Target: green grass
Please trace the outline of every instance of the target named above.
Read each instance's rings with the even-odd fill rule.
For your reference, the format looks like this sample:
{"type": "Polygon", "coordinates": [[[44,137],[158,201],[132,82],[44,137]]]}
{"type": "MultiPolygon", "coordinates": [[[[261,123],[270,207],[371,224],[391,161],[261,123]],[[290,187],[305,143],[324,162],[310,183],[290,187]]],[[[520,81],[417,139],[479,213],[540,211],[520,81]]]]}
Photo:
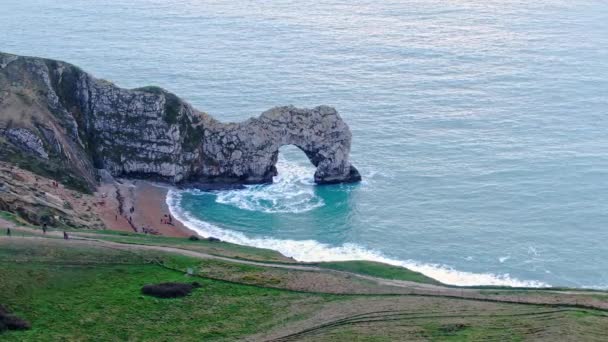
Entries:
{"type": "MultiPolygon", "coordinates": [[[[37,227],[30,224],[26,221],[17,215],[15,214],[4,211],[0,211],[0,218],[13,223],[17,224],[17,225],[36,229],[37,227]]],[[[26,236],[35,235],[30,233],[20,231],[20,233],[13,229],[13,233],[19,235],[24,236],[26,236]]],[[[6,228],[2,226],[4,225],[0,225],[0,228],[6,228]]],[[[5,231],[2,231],[1,234],[5,234],[5,231]]]]}
{"type": "MultiPolygon", "coordinates": [[[[425,329],[423,335],[431,341],[468,341],[489,340],[493,339],[503,341],[522,341],[523,339],[520,334],[507,328],[499,329],[492,329],[496,327],[480,326],[473,326],[466,324],[445,323],[441,324],[435,322],[422,325],[425,329]]],[[[508,326],[508,324],[503,325],[508,326]]]]}
{"type": "Polygon", "coordinates": [[[420,273],[412,271],[406,268],[368,261],[345,261],[343,262],[329,262],[319,263],[318,266],[323,268],[349,272],[388,279],[400,280],[431,284],[440,284],[439,282],[420,273]]]}
{"type": "Polygon", "coordinates": [[[17,217],[15,214],[4,211],[0,211],[0,218],[13,222],[18,223],[17,217]]]}
{"type": "MultiPolygon", "coordinates": [[[[478,340],[517,340],[542,336],[552,338],[563,336],[571,339],[576,336],[583,340],[603,336],[606,319],[605,313],[589,310],[576,310],[550,313],[554,308],[478,302],[442,298],[335,295],[303,293],[267,288],[270,273],[259,266],[234,264],[219,260],[204,260],[154,251],[126,251],[91,244],[53,239],[0,239],[0,303],[16,315],[31,322],[32,330],[0,333],[0,341],[113,341],[117,340],[160,341],[242,340],[252,334],[264,333],[312,317],[319,313],[328,320],[342,319],[346,313],[356,321],[359,315],[380,310],[381,316],[372,316],[365,324],[351,324],[325,329],[305,339],[311,341],[355,340],[362,341],[417,340],[457,341],[478,340]],[[202,286],[187,297],[175,299],[159,299],[142,295],[140,291],[144,284],[198,281],[202,286]],[[186,277],[184,270],[191,267],[200,274],[224,272],[250,279],[256,287],[202,277],[186,277]],[[400,306],[390,307],[398,298],[406,298],[400,306]],[[338,314],[332,318],[326,315],[334,311],[338,314]],[[395,314],[404,310],[401,316],[395,314]]],[[[412,280],[417,278],[406,271],[377,263],[359,262],[343,262],[328,265],[374,275],[412,280]]]]}
{"type": "Polygon", "coordinates": [[[239,259],[286,263],[291,261],[278,252],[271,250],[245,246],[224,242],[213,242],[203,239],[196,241],[192,241],[187,238],[182,238],[146,235],[132,233],[104,230],[106,231],[93,231],[97,234],[100,234],[99,239],[122,243],[150,245],[160,245],[195,250],[211,254],[224,256],[227,255],[239,259]]]}
{"type": "MultiPolygon", "coordinates": [[[[157,265],[144,263],[146,255],[139,256],[124,252],[99,248],[66,248],[57,243],[47,242],[33,246],[31,240],[29,244],[14,242],[0,244],[0,301],[16,314],[32,323],[32,329],[24,332],[10,332],[0,335],[0,341],[81,340],[109,341],[118,340],[192,340],[236,340],[247,335],[267,330],[288,316],[292,302],[305,300],[313,296],[283,291],[242,285],[206,279],[186,277],[183,272],[176,272],[157,265]],[[187,282],[197,280],[203,286],[187,297],[178,299],[158,299],[141,295],[140,290],[144,284],[166,282],[187,282]],[[17,258],[28,262],[15,263],[17,258]]],[[[162,255],[163,260],[173,267],[183,268],[189,265],[198,265],[202,261],[180,256],[162,255]]],[[[317,301],[329,296],[314,296],[317,301]]]]}

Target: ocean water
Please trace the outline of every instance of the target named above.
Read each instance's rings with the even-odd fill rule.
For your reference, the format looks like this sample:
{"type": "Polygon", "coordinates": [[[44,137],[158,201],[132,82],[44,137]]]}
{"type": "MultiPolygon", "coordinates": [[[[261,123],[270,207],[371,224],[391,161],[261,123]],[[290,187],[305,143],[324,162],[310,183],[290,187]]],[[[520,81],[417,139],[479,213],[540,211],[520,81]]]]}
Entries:
{"type": "Polygon", "coordinates": [[[608,288],[608,1],[576,0],[509,1],[505,0],[278,1],[131,0],[95,1],[1,0],[0,10],[0,51],[62,59],[126,88],[155,84],[170,90],[223,121],[240,121],[277,105],[315,106],[321,104],[334,105],[353,130],[352,160],[365,179],[357,185],[313,186],[313,169],[302,152],[288,145],[282,149],[278,177],[273,185],[248,187],[244,190],[207,193],[193,190],[171,190],[167,199],[175,215],[198,232],[238,243],[271,248],[304,261],[366,259],[404,265],[451,284],[488,284],[608,288]]]}

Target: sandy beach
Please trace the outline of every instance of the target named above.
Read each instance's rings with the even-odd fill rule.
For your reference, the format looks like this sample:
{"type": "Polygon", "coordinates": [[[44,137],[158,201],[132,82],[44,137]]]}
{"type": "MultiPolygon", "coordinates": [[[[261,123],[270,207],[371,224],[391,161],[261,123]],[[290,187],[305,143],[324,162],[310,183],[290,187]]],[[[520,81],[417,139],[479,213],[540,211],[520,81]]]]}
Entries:
{"type": "Polygon", "coordinates": [[[108,229],[122,231],[144,233],[144,228],[153,234],[176,237],[186,237],[197,234],[172,217],[169,222],[170,211],[166,203],[167,188],[147,181],[119,179],[118,180],[102,182],[95,195],[101,200],[105,199],[105,206],[97,208],[97,213],[108,229]]]}

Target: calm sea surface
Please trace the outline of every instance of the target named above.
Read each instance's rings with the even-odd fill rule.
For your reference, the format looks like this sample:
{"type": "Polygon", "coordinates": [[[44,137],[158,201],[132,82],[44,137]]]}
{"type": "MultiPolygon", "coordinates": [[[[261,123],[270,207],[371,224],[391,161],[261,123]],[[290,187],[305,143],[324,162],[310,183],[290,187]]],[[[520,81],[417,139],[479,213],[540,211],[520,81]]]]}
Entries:
{"type": "Polygon", "coordinates": [[[203,234],[250,245],[273,248],[301,260],[371,259],[407,266],[452,284],[560,285],[608,288],[608,1],[567,0],[509,1],[490,0],[346,1],[208,1],[145,0],[95,1],[1,0],[0,11],[0,51],[62,59],[126,88],[157,84],[178,94],[200,109],[226,121],[240,121],[277,105],[315,106],[321,104],[334,105],[353,130],[352,160],[365,178],[360,185],[315,187],[312,182],[313,169],[302,152],[291,146],[283,149],[275,185],[214,193],[172,190],[168,199],[175,215],[203,234]]]}

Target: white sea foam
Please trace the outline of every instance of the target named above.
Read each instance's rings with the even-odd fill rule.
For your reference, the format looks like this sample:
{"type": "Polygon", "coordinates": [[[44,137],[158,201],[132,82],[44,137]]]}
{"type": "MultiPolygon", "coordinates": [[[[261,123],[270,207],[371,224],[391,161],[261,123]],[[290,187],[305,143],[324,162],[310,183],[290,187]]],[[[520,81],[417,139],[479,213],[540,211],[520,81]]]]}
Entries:
{"type": "Polygon", "coordinates": [[[258,238],[251,238],[242,233],[221,228],[215,225],[197,219],[180,207],[181,195],[180,191],[173,189],[168,192],[166,202],[173,216],[182,222],[188,227],[204,237],[212,236],[228,242],[255,247],[276,250],[284,255],[303,262],[341,261],[354,260],[364,260],[375,261],[407,268],[438,280],[446,284],[466,286],[481,285],[511,286],[518,287],[546,287],[550,285],[539,281],[529,280],[520,280],[512,277],[508,274],[476,273],[459,271],[445,265],[421,263],[413,260],[399,260],[388,257],[377,251],[370,250],[356,244],[348,243],[341,246],[332,246],[312,240],[283,240],[270,237],[258,238]]]}
{"type": "Polygon", "coordinates": [[[269,213],[299,213],[309,211],[324,205],[324,200],[314,193],[313,181],[314,168],[287,162],[283,159],[279,159],[277,164],[278,174],[273,180],[273,184],[263,185],[252,185],[248,186],[244,189],[223,191],[216,192],[216,203],[231,205],[243,210],[258,211],[269,213]]]}

